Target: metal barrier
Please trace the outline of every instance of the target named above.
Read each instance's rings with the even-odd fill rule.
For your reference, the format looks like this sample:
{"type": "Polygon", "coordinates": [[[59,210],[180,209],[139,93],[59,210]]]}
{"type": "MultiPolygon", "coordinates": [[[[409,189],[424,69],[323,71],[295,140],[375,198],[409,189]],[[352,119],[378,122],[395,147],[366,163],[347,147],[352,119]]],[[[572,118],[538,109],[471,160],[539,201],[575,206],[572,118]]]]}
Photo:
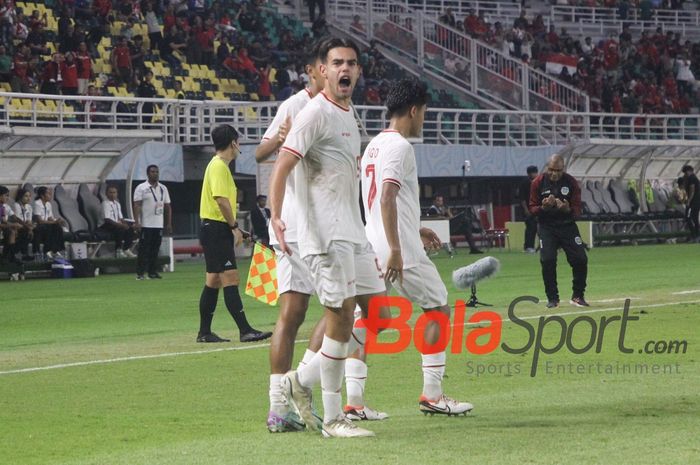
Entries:
{"type": "MultiPolygon", "coordinates": [[[[96,129],[118,131],[138,129],[156,129],[161,131],[163,142],[187,144],[210,144],[210,128],[223,123],[233,124],[241,133],[243,142],[258,142],[277,111],[279,102],[239,102],[97,97],[56,96],[51,95],[0,93],[0,133],[14,127],[96,129]],[[94,102],[102,104],[98,111],[91,111],[94,102]],[[147,104],[153,104],[157,107],[152,114],[147,104]]],[[[497,146],[563,145],[579,139],[604,138],[627,140],[700,140],[700,115],[653,115],[562,112],[443,109],[430,108],[426,113],[422,142],[433,144],[467,144],[497,146]]],[[[385,106],[355,106],[360,122],[371,136],[388,126],[385,106]]]]}
{"type": "Polygon", "coordinates": [[[439,22],[434,16],[409,9],[411,2],[401,3],[370,0],[366,1],[328,0],[328,14],[335,25],[341,27],[351,34],[360,36],[366,40],[375,40],[398,55],[422,68],[432,76],[443,81],[460,87],[482,101],[496,102],[509,108],[546,111],[589,111],[589,97],[578,89],[535,69],[484,43],[470,37],[453,28],[439,22]],[[354,16],[361,16],[369,26],[361,30],[353,26],[354,16]],[[460,64],[459,73],[445,66],[448,60],[460,64]]]}

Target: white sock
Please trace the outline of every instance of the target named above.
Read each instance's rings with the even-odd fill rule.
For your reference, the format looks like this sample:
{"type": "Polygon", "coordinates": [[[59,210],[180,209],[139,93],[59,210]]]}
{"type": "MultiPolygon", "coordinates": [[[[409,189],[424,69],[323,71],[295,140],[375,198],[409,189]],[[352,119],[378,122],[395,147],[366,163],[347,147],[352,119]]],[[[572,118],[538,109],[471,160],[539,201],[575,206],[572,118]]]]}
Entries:
{"type": "Polygon", "coordinates": [[[297,370],[301,369],[304,365],[307,365],[312,358],[313,358],[316,353],[307,348],[302,359],[299,363],[297,370]]]}
{"type": "Polygon", "coordinates": [[[270,402],[270,410],[278,414],[285,414],[289,409],[284,396],[282,387],[280,383],[283,375],[281,374],[271,374],[270,377],[269,396],[270,402]]]}
{"type": "Polygon", "coordinates": [[[298,371],[298,378],[301,385],[305,387],[311,388],[320,383],[321,377],[321,359],[322,357],[320,351],[315,353],[310,351],[307,348],[307,352],[304,356],[304,360],[299,364],[298,371]],[[307,354],[310,357],[307,359],[307,354]],[[306,360],[305,364],[302,363],[306,360]]]}
{"type": "Polygon", "coordinates": [[[324,422],[327,423],[336,419],[343,412],[341,390],[345,365],[345,361],[348,351],[348,343],[336,341],[325,335],[320,352],[321,356],[321,380],[322,396],[324,411],[324,422]]]}
{"type": "Polygon", "coordinates": [[[354,407],[364,407],[364,396],[365,384],[367,376],[367,365],[361,360],[353,358],[347,358],[345,366],[345,375],[347,398],[347,404],[348,404],[354,407]]]}
{"type": "Polygon", "coordinates": [[[437,400],[442,394],[442,380],[445,372],[446,352],[444,351],[438,353],[426,355],[422,355],[422,367],[424,383],[423,388],[423,393],[429,400],[437,400]]]}
{"type": "MultiPolygon", "coordinates": [[[[299,381],[302,386],[312,388],[320,383],[321,377],[321,356],[320,351],[315,353],[307,349],[303,359],[297,368],[299,381]]],[[[352,335],[348,347],[348,355],[353,353],[359,348],[364,346],[366,330],[365,328],[353,328],[352,335]]]]}

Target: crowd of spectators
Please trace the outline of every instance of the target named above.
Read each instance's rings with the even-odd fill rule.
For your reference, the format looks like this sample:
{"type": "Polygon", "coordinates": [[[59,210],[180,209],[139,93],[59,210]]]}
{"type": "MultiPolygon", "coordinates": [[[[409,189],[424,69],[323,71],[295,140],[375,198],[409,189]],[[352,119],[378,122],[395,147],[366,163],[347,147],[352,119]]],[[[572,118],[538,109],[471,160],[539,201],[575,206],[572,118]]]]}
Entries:
{"type": "MultiPolygon", "coordinates": [[[[589,37],[575,37],[564,28],[547,27],[541,15],[529,19],[526,10],[509,26],[499,22],[491,23],[472,10],[463,20],[457,20],[449,8],[438,18],[441,23],[482,41],[500,51],[544,72],[548,72],[547,62],[569,62],[571,66],[558,66],[557,78],[587,93],[590,98],[590,111],[598,112],[662,114],[685,114],[700,106],[700,97],[695,77],[700,71],[700,43],[682,39],[680,33],[666,32],[660,27],[644,32],[635,38],[626,24],[619,34],[612,34],[596,42],[589,37]]],[[[461,49],[458,42],[449,37],[449,28],[438,32],[437,42],[448,45],[458,54],[466,53],[466,47],[461,49]]],[[[512,72],[507,64],[493,60],[493,65],[500,74],[507,75],[512,72]]]]}
{"type": "MultiPolygon", "coordinates": [[[[303,55],[317,39],[329,33],[324,12],[321,8],[309,31],[281,19],[265,8],[263,0],[237,2],[194,0],[59,0],[48,9],[56,19],[57,30],[50,30],[46,14],[34,9],[29,15],[10,0],[0,0],[0,82],[9,82],[14,92],[103,96],[109,87],[122,87],[139,97],[157,97],[158,89],[154,88],[147,64],[153,61],[166,62],[174,79],[167,79],[166,85],[178,89],[178,97],[204,98],[203,94],[182,92],[183,63],[205,65],[214,70],[217,77],[235,79],[245,86],[246,93],[234,96],[238,100],[254,93],[262,100],[284,99],[308,83],[303,66],[303,55]],[[110,65],[111,73],[96,73],[96,61],[102,59],[110,65]],[[100,57],[99,45],[104,37],[111,37],[111,47],[106,47],[107,56],[100,57]],[[278,70],[272,82],[272,68],[278,70]]],[[[361,59],[364,71],[354,98],[357,103],[379,104],[383,100],[390,80],[399,76],[400,71],[386,60],[373,44],[364,50],[361,59]]]]}

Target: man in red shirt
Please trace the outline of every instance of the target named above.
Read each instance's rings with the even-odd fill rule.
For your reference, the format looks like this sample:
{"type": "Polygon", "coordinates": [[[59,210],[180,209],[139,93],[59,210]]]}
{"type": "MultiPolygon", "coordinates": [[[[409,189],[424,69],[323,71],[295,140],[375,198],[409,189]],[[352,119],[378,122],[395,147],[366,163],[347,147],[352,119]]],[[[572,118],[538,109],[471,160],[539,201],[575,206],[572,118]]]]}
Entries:
{"type": "Polygon", "coordinates": [[[65,57],[65,61],[60,64],[62,80],[61,91],[63,95],[78,95],[78,68],[72,52],[68,52],[65,57]]]}
{"type": "Polygon", "coordinates": [[[81,42],[78,50],[76,59],[78,71],[78,95],[85,95],[87,91],[90,79],[92,78],[92,68],[91,57],[85,42],[81,42]]]}
{"type": "Polygon", "coordinates": [[[115,78],[122,83],[129,85],[131,81],[132,71],[132,65],[129,47],[127,41],[124,37],[121,37],[117,46],[113,49],[111,59],[112,71],[115,78]]]}
{"type": "Polygon", "coordinates": [[[23,45],[15,55],[11,66],[12,72],[11,84],[13,92],[29,92],[29,85],[28,72],[30,51],[28,45],[23,45]]]}

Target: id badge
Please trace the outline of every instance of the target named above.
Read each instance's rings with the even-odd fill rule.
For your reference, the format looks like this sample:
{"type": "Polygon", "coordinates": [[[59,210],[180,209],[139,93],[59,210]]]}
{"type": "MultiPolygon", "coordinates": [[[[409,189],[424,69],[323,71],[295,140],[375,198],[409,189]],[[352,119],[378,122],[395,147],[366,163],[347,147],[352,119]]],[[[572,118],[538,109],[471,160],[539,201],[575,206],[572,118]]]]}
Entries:
{"type": "Polygon", "coordinates": [[[157,216],[161,216],[163,215],[164,203],[162,202],[157,202],[155,208],[155,215],[157,216]]]}

